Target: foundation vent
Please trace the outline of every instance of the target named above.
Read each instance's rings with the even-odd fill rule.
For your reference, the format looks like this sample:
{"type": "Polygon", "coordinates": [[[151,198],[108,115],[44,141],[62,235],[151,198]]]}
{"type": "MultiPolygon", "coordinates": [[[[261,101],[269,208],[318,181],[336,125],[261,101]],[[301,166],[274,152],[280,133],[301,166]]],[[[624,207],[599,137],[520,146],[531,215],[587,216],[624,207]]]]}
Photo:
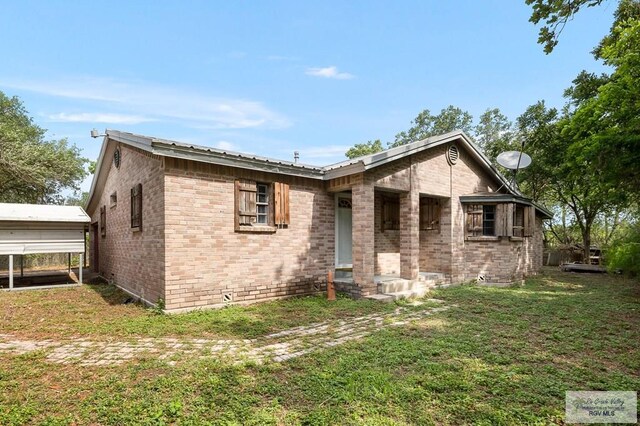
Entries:
{"type": "Polygon", "coordinates": [[[233,299],[232,294],[233,293],[223,293],[222,298],[222,302],[225,303],[231,303],[233,299]]]}
{"type": "Polygon", "coordinates": [[[453,165],[457,163],[459,157],[459,153],[458,148],[454,145],[450,145],[447,150],[447,160],[450,165],[453,165]]]}

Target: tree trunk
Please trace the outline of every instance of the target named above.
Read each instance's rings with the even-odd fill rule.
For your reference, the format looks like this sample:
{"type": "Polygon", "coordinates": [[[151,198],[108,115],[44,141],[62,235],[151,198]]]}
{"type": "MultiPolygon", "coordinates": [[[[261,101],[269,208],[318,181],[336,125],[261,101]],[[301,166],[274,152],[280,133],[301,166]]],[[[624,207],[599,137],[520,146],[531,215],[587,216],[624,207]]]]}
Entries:
{"type": "Polygon", "coordinates": [[[591,224],[586,224],[582,231],[583,247],[583,262],[586,264],[590,264],[590,250],[591,234],[590,236],[591,230],[591,224]]]}

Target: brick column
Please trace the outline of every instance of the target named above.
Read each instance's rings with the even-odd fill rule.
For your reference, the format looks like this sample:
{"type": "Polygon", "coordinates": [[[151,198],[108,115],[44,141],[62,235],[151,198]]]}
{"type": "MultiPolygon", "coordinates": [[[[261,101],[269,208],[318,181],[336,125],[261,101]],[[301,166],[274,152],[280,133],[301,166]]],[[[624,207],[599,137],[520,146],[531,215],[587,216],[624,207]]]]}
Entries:
{"type": "Polygon", "coordinates": [[[374,281],[374,188],[372,183],[364,182],[361,178],[360,182],[354,184],[352,188],[352,254],[353,276],[354,283],[359,287],[361,296],[365,296],[377,293],[374,281]]]}
{"type": "Polygon", "coordinates": [[[400,266],[401,278],[414,280],[418,279],[419,271],[420,240],[419,231],[419,194],[415,186],[411,185],[410,191],[400,195],[400,266]]]}

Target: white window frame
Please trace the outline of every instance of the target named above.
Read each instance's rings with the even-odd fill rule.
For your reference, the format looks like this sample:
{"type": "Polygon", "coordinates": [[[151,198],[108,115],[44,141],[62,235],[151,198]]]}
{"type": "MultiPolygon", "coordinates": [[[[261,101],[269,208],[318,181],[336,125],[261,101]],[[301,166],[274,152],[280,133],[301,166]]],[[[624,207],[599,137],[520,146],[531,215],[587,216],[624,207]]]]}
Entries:
{"type": "Polygon", "coordinates": [[[264,183],[256,183],[256,224],[262,226],[269,226],[269,185],[264,183]],[[264,213],[259,212],[261,207],[264,207],[264,213]],[[260,196],[264,196],[264,201],[260,201],[260,196]],[[260,219],[264,217],[263,221],[260,219]]]}

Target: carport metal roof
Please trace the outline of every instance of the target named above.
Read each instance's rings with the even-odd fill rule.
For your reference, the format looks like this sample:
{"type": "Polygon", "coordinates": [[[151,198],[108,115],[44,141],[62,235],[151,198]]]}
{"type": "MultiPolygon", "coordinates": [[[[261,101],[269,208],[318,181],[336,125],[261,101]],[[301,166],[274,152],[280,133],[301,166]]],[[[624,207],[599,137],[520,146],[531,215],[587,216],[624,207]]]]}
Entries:
{"type": "Polygon", "coordinates": [[[0,255],[9,255],[9,288],[13,289],[13,256],[38,253],[81,253],[79,282],[82,282],[82,256],[85,251],[85,226],[92,221],[82,208],[77,206],[41,205],[0,203],[0,255]]]}

